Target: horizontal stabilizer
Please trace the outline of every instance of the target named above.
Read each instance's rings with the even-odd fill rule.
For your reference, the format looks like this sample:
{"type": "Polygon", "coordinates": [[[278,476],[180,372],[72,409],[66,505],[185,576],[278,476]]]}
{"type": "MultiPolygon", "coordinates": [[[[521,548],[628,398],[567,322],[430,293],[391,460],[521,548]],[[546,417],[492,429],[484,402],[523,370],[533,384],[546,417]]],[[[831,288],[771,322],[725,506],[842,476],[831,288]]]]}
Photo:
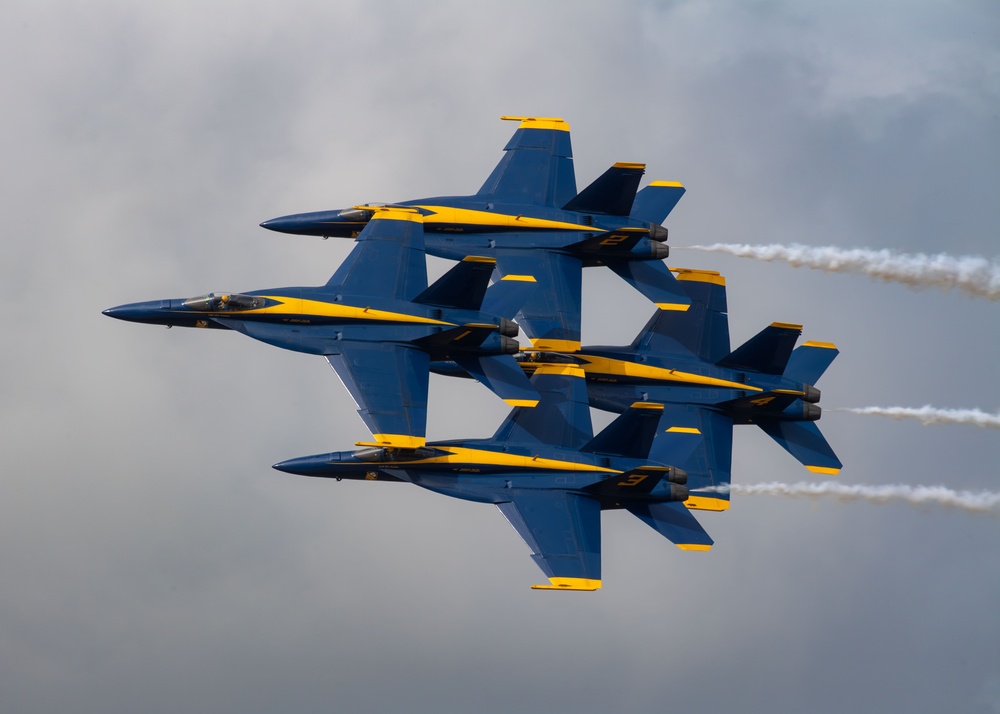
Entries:
{"type": "Polygon", "coordinates": [[[709,550],[714,542],[688,508],[681,502],[665,502],[661,503],[638,503],[628,505],[626,509],[683,550],[709,550]]]}
{"type": "Polygon", "coordinates": [[[380,208],[357,237],[355,247],[326,284],[350,295],[387,297],[411,300],[427,288],[426,260],[424,250],[424,235],[421,215],[412,209],[380,208]]]}
{"type": "Polygon", "coordinates": [[[830,343],[812,342],[807,342],[793,351],[784,372],[785,377],[810,385],[814,385],[830,365],[839,353],[835,345],[830,343]]]}
{"type": "Polygon", "coordinates": [[[639,459],[647,459],[664,409],[662,404],[637,403],[621,414],[580,450],[589,452],[616,455],[639,459]]]}
{"type": "Polygon", "coordinates": [[[531,384],[538,393],[539,403],[533,408],[516,407],[508,416],[493,436],[494,441],[528,444],[535,443],[577,450],[593,438],[593,433],[584,373],[581,368],[571,365],[542,364],[538,367],[531,379],[531,384]]]}
{"type": "Polygon", "coordinates": [[[413,302],[433,306],[478,311],[482,305],[496,261],[491,258],[468,256],[457,264],[412,300],[413,302]]]}
{"type": "Polygon", "coordinates": [[[645,171],[645,165],[637,163],[616,163],[565,205],[562,210],[586,213],[594,213],[618,216],[628,216],[631,211],[640,180],[645,171]]]}
{"type": "Polygon", "coordinates": [[[842,464],[814,422],[760,420],[755,423],[810,471],[821,474],[834,475],[841,470],[842,464]]]}
{"type": "Polygon", "coordinates": [[[506,120],[520,120],[519,127],[504,149],[505,154],[478,192],[477,196],[512,203],[532,204],[555,207],[562,206],[577,194],[571,146],[569,124],[558,118],[524,117],[500,117],[506,120]]]}
{"type": "Polygon", "coordinates": [[[662,224],[666,218],[676,205],[685,192],[685,188],[678,182],[655,181],[638,192],[632,205],[631,216],[641,221],[656,225],[662,224]]]}
{"type": "Polygon", "coordinates": [[[689,353],[713,364],[730,353],[730,348],[725,278],[716,272],[684,269],[673,269],[677,274],[676,282],[689,297],[691,304],[687,310],[673,309],[659,309],[647,323],[631,345],[635,351],[665,356],[676,354],[685,355],[689,353]]]}
{"type": "Polygon", "coordinates": [[[479,381],[511,406],[519,407],[534,407],[538,404],[539,394],[512,355],[494,355],[492,356],[456,356],[455,363],[471,376],[479,381]]]}
{"type": "Polygon", "coordinates": [[[774,375],[783,374],[796,341],[802,330],[801,325],[793,325],[785,323],[773,323],[718,362],[719,366],[740,370],[754,371],[774,375]]]}
{"type": "Polygon", "coordinates": [[[692,299],[663,261],[659,260],[643,261],[635,261],[608,259],[604,263],[624,280],[662,310],[686,311],[692,303],[692,299]]]}
{"type": "Polygon", "coordinates": [[[536,279],[529,275],[505,275],[488,288],[481,308],[482,312],[492,315],[509,319],[513,318],[525,303],[540,287],[536,279]]]}

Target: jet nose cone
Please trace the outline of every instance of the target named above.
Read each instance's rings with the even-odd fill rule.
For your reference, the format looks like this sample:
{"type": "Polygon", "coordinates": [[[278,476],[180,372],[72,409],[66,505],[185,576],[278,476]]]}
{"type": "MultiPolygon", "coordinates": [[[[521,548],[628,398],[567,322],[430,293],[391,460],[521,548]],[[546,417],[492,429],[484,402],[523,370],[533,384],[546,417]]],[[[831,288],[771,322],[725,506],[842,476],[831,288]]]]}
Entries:
{"type": "Polygon", "coordinates": [[[308,235],[320,228],[311,214],[293,214],[293,215],[281,216],[267,220],[259,224],[262,228],[278,232],[293,234],[308,235]]]}
{"type": "Polygon", "coordinates": [[[104,310],[102,314],[117,319],[134,322],[147,323],[164,323],[164,309],[170,301],[155,300],[121,305],[104,310]]]}
{"type": "Polygon", "coordinates": [[[362,230],[367,222],[367,215],[353,216],[357,211],[345,211],[335,210],[308,213],[294,214],[273,218],[265,221],[259,225],[266,229],[289,234],[318,236],[323,237],[335,236],[342,237],[347,237],[355,235],[362,230]],[[343,213],[349,214],[346,218],[343,213]]]}
{"type": "Polygon", "coordinates": [[[278,232],[286,232],[284,228],[286,224],[285,217],[279,217],[264,221],[259,224],[260,227],[278,232]]]}
{"type": "Polygon", "coordinates": [[[334,461],[339,462],[339,453],[327,453],[310,456],[293,458],[275,464],[271,467],[285,473],[308,476],[321,476],[330,473],[334,461]]]}

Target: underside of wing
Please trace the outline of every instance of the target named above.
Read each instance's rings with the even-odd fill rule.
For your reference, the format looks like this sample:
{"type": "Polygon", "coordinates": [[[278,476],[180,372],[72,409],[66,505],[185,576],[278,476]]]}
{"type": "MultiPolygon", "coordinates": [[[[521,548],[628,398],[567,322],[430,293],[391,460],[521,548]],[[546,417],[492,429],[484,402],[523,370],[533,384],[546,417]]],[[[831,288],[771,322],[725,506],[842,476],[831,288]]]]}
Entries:
{"type": "Polygon", "coordinates": [[[398,344],[355,343],[344,345],[340,354],[326,356],[328,360],[358,405],[358,412],[376,440],[387,445],[410,448],[422,447],[425,443],[429,369],[429,358],[426,352],[398,344]]]}
{"type": "Polygon", "coordinates": [[[532,551],[532,558],[550,580],[550,584],[533,586],[534,589],[576,590],[598,590],[601,586],[601,553],[600,506],[597,500],[578,494],[565,491],[550,491],[512,490],[510,501],[498,504],[500,510],[532,551]]]}

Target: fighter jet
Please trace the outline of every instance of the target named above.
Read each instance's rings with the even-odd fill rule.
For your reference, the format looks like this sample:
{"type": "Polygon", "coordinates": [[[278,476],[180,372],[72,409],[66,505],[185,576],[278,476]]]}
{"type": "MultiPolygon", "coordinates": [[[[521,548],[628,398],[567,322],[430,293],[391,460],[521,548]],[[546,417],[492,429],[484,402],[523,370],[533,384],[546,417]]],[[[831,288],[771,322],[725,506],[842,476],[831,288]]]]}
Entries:
{"type": "Polygon", "coordinates": [[[291,459],[273,466],[283,472],[322,478],[406,482],[459,499],[495,504],[534,553],[532,557],[550,581],[533,588],[556,590],[595,590],[601,588],[601,510],[626,509],[685,550],[708,550],[713,542],[683,502],[688,498],[687,473],[668,462],[648,458],[654,440],[662,442],[658,453],[686,458],[697,438],[687,429],[662,428],[663,405],[634,403],[597,436],[593,436],[583,371],[579,366],[542,364],[535,371],[531,381],[541,397],[534,409],[515,408],[491,438],[429,442],[419,448],[396,448],[359,441],[357,449],[291,459]]]}
{"type": "Polygon", "coordinates": [[[171,326],[231,329],[277,347],[326,357],[358,405],[358,412],[378,443],[390,446],[420,447],[425,440],[429,361],[449,356],[512,406],[531,407],[537,403],[537,394],[512,355],[519,351],[518,326],[509,319],[535,281],[531,275],[508,275],[486,293],[495,262],[486,256],[467,256],[431,286],[427,284],[421,213],[412,208],[379,208],[358,235],[355,247],[325,286],[280,288],[239,293],[210,293],[199,297],[134,303],[105,310],[104,314],[118,319],[171,326]]]}
{"type": "MultiPolygon", "coordinates": [[[[699,471],[712,473],[707,485],[718,487],[729,483],[733,424],[755,424],[813,473],[835,475],[843,466],[814,422],[821,418],[820,391],[814,385],[839,353],[834,343],[808,341],[794,350],[802,325],[774,322],[735,350],[730,350],[725,278],[715,271],[675,269],[679,283],[688,293],[692,302],[689,311],[657,311],[629,346],[586,346],[564,360],[578,365],[586,372],[589,403],[596,408],[621,413],[637,401],[662,403],[675,424],[686,426],[703,436],[701,447],[706,450],[699,471]]],[[[728,507],[727,492],[697,493],[693,487],[690,507],[716,510],[728,507]]],[[[550,354],[524,355],[522,365],[530,374],[535,359],[543,364],[556,358],[550,354]]]]}
{"type": "MultiPolygon", "coordinates": [[[[655,181],[636,193],[646,165],[638,163],[616,163],[584,190],[577,192],[568,124],[562,118],[504,117],[521,123],[504,150],[505,155],[476,194],[408,200],[397,204],[415,208],[424,218],[426,252],[434,256],[458,260],[470,255],[494,257],[499,275],[535,275],[543,289],[533,293],[521,307],[518,320],[536,349],[572,352],[580,347],[582,267],[606,265],[662,309],[684,310],[691,302],[662,261],[669,254],[666,230],[661,224],[686,190],[677,182],[655,181]]],[[[266,220],[261,226],[280,232],[328,237],[357,235],[376,212],[373,204],[346,209],[297,214],[266,220]]]]}

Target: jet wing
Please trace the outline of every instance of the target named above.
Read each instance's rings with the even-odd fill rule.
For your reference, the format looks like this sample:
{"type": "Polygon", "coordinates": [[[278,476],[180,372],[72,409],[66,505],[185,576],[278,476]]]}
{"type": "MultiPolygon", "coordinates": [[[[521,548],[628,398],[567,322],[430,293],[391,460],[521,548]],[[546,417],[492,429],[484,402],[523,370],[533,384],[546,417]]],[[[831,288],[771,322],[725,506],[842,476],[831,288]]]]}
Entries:
{"type": "Polygon", "coordinates": [[[422,216],[414,209],[378,207],[369,222],[357,237],[355,247],[326,284],[332,288],[337,288],[354,296],[372,296],[411,300],[427,289],[427,279],[422,216]]]}
{"type": "Polygon", "coordinates": [[[532,589],[577,590],[598,590],[601,586],[601,563],[600,506],[598,501],[583,495],[566,491],[516,489],[511,492],[511,500],[496,505],[532,551],[532,558],[550,580],[549,585],[534,585],[532,589]]]}
{"type": "Polygon", "coordinates": [[[661,309],[656,312],[633,342],[632,347],[637,351],[660,355],[691,354],[713,364],[729,354],[730,349],[725,278],[714,271],[675,269],[677,273],[677,280],[671,283],[682,287],[689,297],[690,307],[685,310],[677,309],[661,309]]]}
{"type": "Polygon", "coordinates": [[[563,206],[577,194],[572,154],[569,124],[560,118],[522,117],[504,116],[500,119],[520,121],[519,127],[504,149],[505,154],[478,192],[477,196],[512,203],[523,203],[554,207],[563,206]]]}
{"type": "Polygon", "coordinates": [[[566,254],[537,249],[496,249],[497,269],[502,276],[512,275],[531,275],[536,279],[538,287],[527,295],[520,309],[518,323],[528,336],[534,349],[567,352],[574,352],[580,350],[582,279],[582,263],[580,259],[566,254]]]}
{"type": "Polygon", "coordinates": [[[388,445],[411,448],[421,447],[425,444],[429,369],[429,357],[426,352],[405,345],[372,343],[348,343],[343,345],[340,354],[327,355],[328,360],[357,404],[359,414],[377,441],[388,445]]]}

